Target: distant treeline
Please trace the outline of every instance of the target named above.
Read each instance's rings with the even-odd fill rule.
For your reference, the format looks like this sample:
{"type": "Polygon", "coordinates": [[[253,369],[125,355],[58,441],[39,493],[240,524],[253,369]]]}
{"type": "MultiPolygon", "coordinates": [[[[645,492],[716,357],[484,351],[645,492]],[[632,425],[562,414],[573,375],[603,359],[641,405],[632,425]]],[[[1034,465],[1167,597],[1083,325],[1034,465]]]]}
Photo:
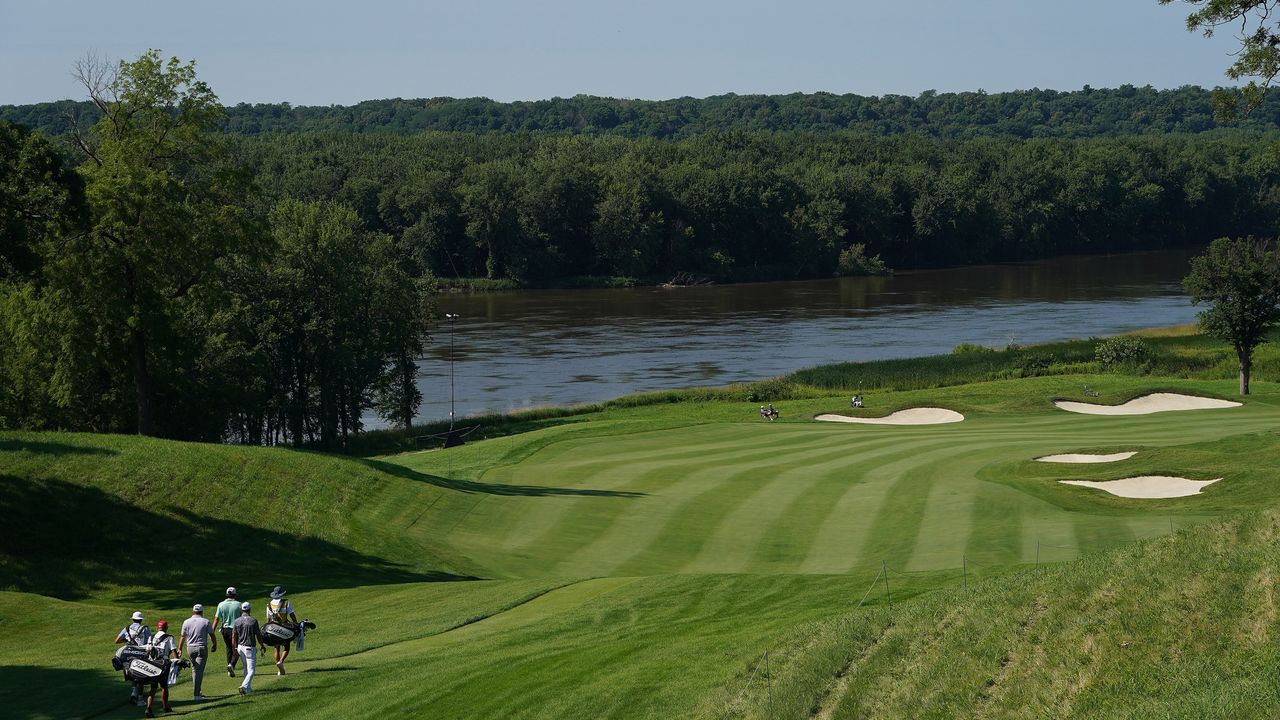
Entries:
{"type": "MultiPolygon", "coordinates": [[[[293,106],[287,103],[228,106],[223,128],[231,133],[251,135],[273,132],[338,132],[411,134],[426,131],[481,133],[566,133],[671,139],[686,138],[711,131],[832,132],[849,130],[876,135],[915,133],[950,139],[999,136],[1080,138],[1162,133],[1198,133],[1216,128],[1211,90],[1191,86],[1167,90],[1125,85],[1112,89],[1050,90],[944,93],[928,91],[916,97],[896,95],[868,96],[849,94],[726,95],[653,101],[585,96],[505,103],[482,98],[376,99],[351,106],[293,106]]],[[[91,103],[69,101],[0,107],[0,118],[54,135],[68,131],[68,115],[78,115],[85,126],[97,120],[98,111],[91,103]]],[[[1244,129],[1271,130],[1280,122],[1280,96],[1272,92],[1258,109],[1236,124],[1244,129]]]]}
{"type": "Polygon", "coordinates": [[[664,279],[681,273],[724,280],[775,279],[877,271],[876,255],[893,267],[943,266],[1077,253],[1099,253],[1200,243],[1225,235],[1274,233],[1280,208],[1280,161],[1273,149],[1280,134],[1220,130],[1216,133],[1074,140],[986,138],[958,141],[911,135],[710,132],[680,141],[556,135],[490,135],[427,132],[415,135],[290,134],[238,139],[236,147],[268,199],[336,200],[354,210],[366,231],[394,236],[422,271],[442,278],[485,277],[541,284],[588,276],[664,279]]]}

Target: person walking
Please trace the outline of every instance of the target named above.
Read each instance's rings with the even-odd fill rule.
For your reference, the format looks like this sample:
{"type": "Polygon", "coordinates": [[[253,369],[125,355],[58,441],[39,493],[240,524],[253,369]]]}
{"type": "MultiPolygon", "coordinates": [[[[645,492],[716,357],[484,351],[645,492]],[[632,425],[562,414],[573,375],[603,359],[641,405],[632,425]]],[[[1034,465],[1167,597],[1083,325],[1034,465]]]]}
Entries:
{"type": "Polygon", "coordinates": [[[239,658],[236,646],[232,640],[233,624],[240,614],[240,603],[237,599],[237,591],[235,587],[227,587],[226,592],[226,597],[217,607],[215,613],[214,631],[220,633],[224,641],[226,652],[226,665],[229,677],[235,678],[235,667],[239,658]]]}
{"type": "Polygon", "coordinates": [[[259,623],[251,614],[251,604],[247,601],[240,604],[241,614],[233,625],[232,640],[235,644],[240,657],[244,660],[244,677],[239,689],[240,695],[246,695],[253,691],[251,685],[255,673],[256,665],[256,654],[259,648],[265,653],[266,647],[262,640],[259,623]]]}
{"type": "Polygon", "coordinates": [[[182,624],[178,648],[178,656],[182,655],[185,648],[192,667],[194,694],[194,700],[201,701],[206,699],[202,694],[202,681],[210,650],[217,652],[217,640],[211,623],[203,616],[204,606],[198,603],[192,607],[192,615],[182,624]]]}
{"type": "MultiPolygon", "coordinates": [[[[127,644],[142,647],[147,646],[151,641],[152,633],[149,627],[145,624],[143,612],[135,611],[131,617],[131,623],[119,632],[115,640],[115,644],[127,644]]],[[[142,705],[142,691],[139,683],[131,683],[130,704],[142,705]]]]}
{"type": "MultiPolygon", "coordinates": [[[[286,597],[286,590],[281,586],[275,586],[270,595],[271,600],[268,605],[267,622],[279,624],[290,624],[296,631],[298,627],[298,621],[292,604],[286,597]]],[[[292,642],[274,647],[274,657],[278,675],[286,674],[284,663],[290,653],[292,642]]]]}
{"type": "Polygon", "coordinates": [[[162,708],[165,713],[174,711],[169,702],[169,691],[167,679],[169,667],[168,663],[176,659],[177,653],[173,638],[168,632],[168,622],[160,619],[157,623],[157,629],[147,646],[149,659],[157,661],[163,661],[164,671],[159,678],[150,682],[145,701],[145,718],[154,718],[153,707],[154,696],[157,689],[161,690],[162,708]]]}

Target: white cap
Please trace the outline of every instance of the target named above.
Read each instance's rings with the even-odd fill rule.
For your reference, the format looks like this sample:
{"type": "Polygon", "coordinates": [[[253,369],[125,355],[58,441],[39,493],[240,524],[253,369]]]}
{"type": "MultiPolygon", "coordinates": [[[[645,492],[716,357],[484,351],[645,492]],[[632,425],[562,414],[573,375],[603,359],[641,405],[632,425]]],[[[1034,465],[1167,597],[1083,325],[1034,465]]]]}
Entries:
{"type": "Polygon", "coordinates": [[[142,621],[144,618],[143,613],[139,611],[135,611],[132,615],[132,620],[137,621],[142,621]]]}
{"type": "Polygon", "coordinates": [[[235,586],[229,586],[226,590],[226,596],[234,596],[237,592],[235,586]]]}
{"type": "Polygon", "coordinates": [[[252,608],[250,602],[246,601],[241,604],[240,608],[243,611],[248,611],[252,608]]]}
{"type": "Polygon", "coordinates": [[[198,603],[192,606],[192,611],[198,614],[202,614],[204,609],[203,604],[198,603]]]}

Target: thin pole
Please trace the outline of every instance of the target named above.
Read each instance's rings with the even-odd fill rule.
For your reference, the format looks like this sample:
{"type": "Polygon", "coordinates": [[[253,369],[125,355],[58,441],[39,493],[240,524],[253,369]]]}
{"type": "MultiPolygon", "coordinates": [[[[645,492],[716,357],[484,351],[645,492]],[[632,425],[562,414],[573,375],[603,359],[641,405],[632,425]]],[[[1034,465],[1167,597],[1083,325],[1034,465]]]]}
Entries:
{"type": "Polygon", "coordinates": [[[771,682],[771,674],[769,666],[769,652],[767,648],[764,655],[765,663],[765,667],[769,716],[773,718],[772,705],[771,682]]]}
{"type": "Polygon", "coordinates": [[[889,609],[892,609],[892,599],[889,582],[889,577],[886,562],[882,560],[882,571],[884,579],[889,609]]]}
{"type": "Polygon", "coordinates": [[[458,317],[457,314],[450,313],[445,316],[450,321],[450,431],[452,431],[454,426],[455,412],[455,322],[458,317]]]}

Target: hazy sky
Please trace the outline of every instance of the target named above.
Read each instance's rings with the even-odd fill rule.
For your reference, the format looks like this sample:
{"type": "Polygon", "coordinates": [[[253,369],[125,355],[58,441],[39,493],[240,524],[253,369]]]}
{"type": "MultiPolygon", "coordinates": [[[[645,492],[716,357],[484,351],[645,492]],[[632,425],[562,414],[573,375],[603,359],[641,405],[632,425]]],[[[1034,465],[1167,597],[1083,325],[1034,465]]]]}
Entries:
{"type": "Polygon", "coordinates": [[[111,59],[135,57],[149,47],[198,62],[199,72],[225,103],[287,101],[297,104],[341,104],[386,97],[484,96],[507,101],[587,94],[654,99],[727,93],[848,92],[871,95],[986,89],[1111,87],[1124,83],[1162,87],[1228,84],[1223,74],[1235,42],[1228,31],[1211,41],[1185,30],[1186,5],[1159,6],[1156,0],[655,0],[624,2],[605,0],[471,0],[467,2],[388,0],[229,0],[194,2],[0,0],[0,103],[25,103],[83,96],[68,74],[74,60],[91,50],[111,59]]]}

